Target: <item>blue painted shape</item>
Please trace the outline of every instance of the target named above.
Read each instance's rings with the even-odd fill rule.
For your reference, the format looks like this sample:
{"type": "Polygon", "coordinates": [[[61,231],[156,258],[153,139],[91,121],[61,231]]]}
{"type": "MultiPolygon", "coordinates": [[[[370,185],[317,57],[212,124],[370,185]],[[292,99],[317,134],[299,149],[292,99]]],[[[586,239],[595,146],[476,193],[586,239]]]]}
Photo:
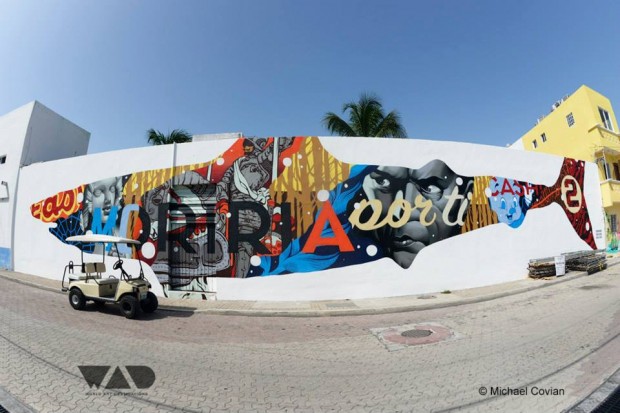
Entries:
{"type": "Polygon", "coordinates": [[[8,248],[4,248],[0,247],[0,268],[3,269],[7,269],[11,270],[11,250],[8,248]]]}
{"type": "Polygon", "coordinates": [[[76,212],[65,219],[59,218],[56,222],[56,227],[48,230],[63,243],[76,246],[81,250],[88,253],[92,253],[94,250],[94,244],[78,242],[67,242],[66,238],[77,235],[83,235],[84,233],[81,226],[80,212],[76,212]]]}
{"type": "MultiPolygon", "coordinates": [[[[116,222],[118,211],[118,206],[113,206],[110,210],[105,226],[102,223],[103,212],[101,208],[95,208],[93,212],[93,219],[92,223],[91,228],[93,234],[114,235],[114,230],[116,222]]],[[[106,252],[109,252],[111,250],[112,244],[108,243],[106,246],[106,252]]]]}

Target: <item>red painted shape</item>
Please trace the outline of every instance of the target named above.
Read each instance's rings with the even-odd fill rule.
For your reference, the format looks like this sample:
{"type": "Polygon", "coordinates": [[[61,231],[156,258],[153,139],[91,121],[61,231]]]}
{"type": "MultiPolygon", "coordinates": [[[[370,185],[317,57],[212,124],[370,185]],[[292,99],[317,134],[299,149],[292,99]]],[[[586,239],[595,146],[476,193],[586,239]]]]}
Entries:
{"type": "Polygon", "coordinates": [[[326,201],[321,209],[307,241],[302,250],[305,253],[314,253],[317,246],[337,246],[340,252],[353,252],[354,248],[343,228],[330,202],[326,201]],[[325,227],[326,222],[330,225],[334,235],[333,237],[322,237],[321,233],[325,227]]]}

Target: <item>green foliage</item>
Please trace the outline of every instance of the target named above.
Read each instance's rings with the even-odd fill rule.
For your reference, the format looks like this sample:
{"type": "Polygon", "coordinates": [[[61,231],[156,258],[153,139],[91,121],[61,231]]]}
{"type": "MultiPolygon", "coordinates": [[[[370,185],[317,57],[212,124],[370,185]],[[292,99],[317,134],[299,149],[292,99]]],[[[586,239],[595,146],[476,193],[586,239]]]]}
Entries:
{"type": "Polygon", "coordinates": [[[618,240],[617,235],[616,233],[611,231],[611,218],[609,214],[605,213],[606,223],[606,236],[608,242],[607,249],[609,251],[614,251],[618,249],[619,244],[618,240]]]}
{"type": "Polygon", "coordinates": [[[406,131],[401,122],[400,116],[397,111],[392,111],[385,115],[383,107],[378,97],[372,94],[363,93],[357,102],[349,102],[344,104],[342,108],[343,115],[348,112],[349,122],[345,121],[333,112],[326,113],[322,121],[323,124],[331,133],[342,136],[381,137],[406,138],[406,131]]]}
{"type": "Polygon", "coordinates": [[[183,143],[192,141],[192,135],[188,132],[182,129],[176,129],[167,135],[164,134],[152,128],[147,131],[147,140],[149,144],[156,145],[162,145],[176,143],[183,143]]]}

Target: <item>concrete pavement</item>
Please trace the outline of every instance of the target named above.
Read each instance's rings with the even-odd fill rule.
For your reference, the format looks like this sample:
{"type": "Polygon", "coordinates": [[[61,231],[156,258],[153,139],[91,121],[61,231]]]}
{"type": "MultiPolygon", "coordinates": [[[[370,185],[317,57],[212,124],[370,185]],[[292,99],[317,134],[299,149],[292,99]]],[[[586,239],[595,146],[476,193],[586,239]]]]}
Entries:
{"type": "MultiPolygon", "coordinates": [[[[574,406],[601,386],[620,366],[620,266],[612,266],[609,270],[589,276],[573,276],[561,282],[531,281],[546,286],[510,295],[502,290],[499,298],[487,299],[493,291],[468,297],[457,291],[451,304],[438,301],[434,308],[399,308],[401,312],[366,315],[342,315],[338,317],[255,317],[220,315],[208,308],[197,311],[162,311],[134,320],[125,320],[112,305],[101,311],[89,305],[85,311],[75,312],[62,294],[24,284],[26,277],[15,283],[0,276],[0,385],[22,404],[40,412],[191,411],[217,412],[326,411],[402,412],[455,411],[561,412],[574,406]],[[102,388],[89,387],[78,368],[85,365],[117,366],[129,378],[128,366],[149,366],[157,378],[152,386],[141,390],[129,379],[130,390],[105,389],[114,369],[104,375],[102,388]],[[420,344],[424,338],[411,338],[408,344],[390,343],[389,331],[411,331],[423,325],[450,333],[436,342],[420,344]]],[[[443,294],[434,299],[407,298],[426,307],[429,300],[443,300],[443,294]]],[[[373,307],[361,307],[361,311],[371,311],[373,307]]]]}

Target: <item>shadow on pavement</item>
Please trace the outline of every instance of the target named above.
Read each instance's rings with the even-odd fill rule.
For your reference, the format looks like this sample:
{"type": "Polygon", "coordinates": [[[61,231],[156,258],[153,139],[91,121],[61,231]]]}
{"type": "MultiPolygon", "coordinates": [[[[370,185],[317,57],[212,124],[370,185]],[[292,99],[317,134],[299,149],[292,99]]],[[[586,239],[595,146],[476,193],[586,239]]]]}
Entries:
{"type": "MultiPolygon", "coordinates": [[[[165,309],[159,309],[152,313],[147,313],[141,312],[132,320],[139,321],[147,321],[160,320],[166,318],[187,318],[193,315],[193,311],[173,311],[165,309]]],[[[118,304],[112,304],[108,303],[101,307],[94,303],[88,303],[82,312],[99,313],[124,318],[120,311],[118,304]]]]}

